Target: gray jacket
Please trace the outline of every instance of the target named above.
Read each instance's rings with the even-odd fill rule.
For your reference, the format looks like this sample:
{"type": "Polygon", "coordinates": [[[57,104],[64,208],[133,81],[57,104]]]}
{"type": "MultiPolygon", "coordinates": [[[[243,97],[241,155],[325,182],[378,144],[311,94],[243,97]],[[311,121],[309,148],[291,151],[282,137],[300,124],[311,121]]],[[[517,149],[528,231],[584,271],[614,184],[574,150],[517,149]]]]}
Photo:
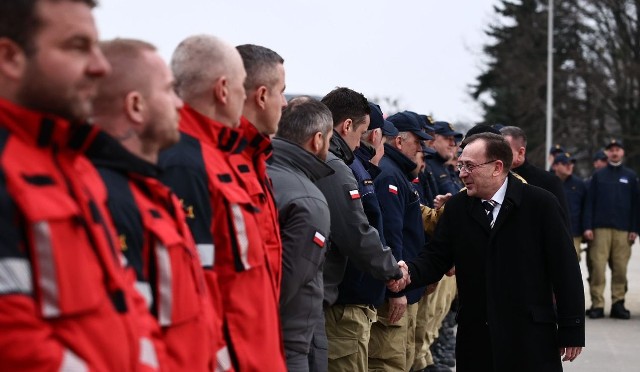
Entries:
{"type": "Polygon", "coordinates": [[[326,197],[331,214],[331,245],[328,252],[324,268],[324,295],[325,307],[334,304],[338,295],[338,285],[342,282],[346,267],[348,258],[361,270],[380,280],[400,279],[402,274],[390,249],[382,244],[377,230],[369,224],[360,199],[357,182],[351,170],[345,162],[353,160],[353,154],[339,134],[334,132],[331,142],[330,152],[326,162],[335,172],[332,176],[326,177],[315,183],[326,197]]]}
{"type": "Polygon", "coordinates": [[[323,320],[322,302],[323,298],[323,285],[322,268],[329,240],[330,219],[328,206],[324,196],[316,186],[314,182],[333,173],[332,169],[321,160],[299,146],[284,139],[274,138],[272,142],[274,150],[267,171],[272,181],[276,205],[278,209],[283,251],[283,272],[281,288],[280,307],[285,348],[308,354],[315,326],[323,320]]]}

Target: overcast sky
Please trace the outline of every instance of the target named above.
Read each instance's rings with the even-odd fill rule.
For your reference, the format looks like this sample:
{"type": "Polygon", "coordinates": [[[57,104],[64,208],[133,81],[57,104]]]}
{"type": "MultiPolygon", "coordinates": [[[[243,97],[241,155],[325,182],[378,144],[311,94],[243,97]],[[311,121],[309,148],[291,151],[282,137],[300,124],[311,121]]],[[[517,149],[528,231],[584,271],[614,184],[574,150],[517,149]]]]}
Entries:
{"type": "Polygon", "coordinates": [[[327,0],[320,1],[302,0],[103,0],[95,12],[101,38],[128,37],[143,39],[156,45],[167,62],[177,44],[188,35],[206,33],[218,36],[235,45],[251,43],[269,47],[282,55],[285,61],[287,93],[325,94],[337,86],[345,86],[361,92],[371,99],[385,96],[399,99],[403,108],[433,115],[437,119],[454,123],[479,121],[482,109],[468,96],[468,86],[474,82],[483,65],[481,47],[488,40],[484,33],[489,23],[496,19],[492,9],[497,0],[327,0]]]}

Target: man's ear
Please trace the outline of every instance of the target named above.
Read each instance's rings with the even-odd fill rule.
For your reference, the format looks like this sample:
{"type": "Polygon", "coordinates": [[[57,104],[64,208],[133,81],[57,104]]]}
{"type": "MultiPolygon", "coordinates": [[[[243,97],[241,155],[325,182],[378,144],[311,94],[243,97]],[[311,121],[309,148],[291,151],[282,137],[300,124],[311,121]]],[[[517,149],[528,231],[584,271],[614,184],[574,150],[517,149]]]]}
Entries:
{"type": "Polygon", "coordinates": [[[255,94],[254,98],[257,106],[264,110],[266,107],[266,102],[268,90],[266,86],[261,86],[253,92],[255,94]]]}
{"type": "Polygon", "coordinates": [[[497,160],[493,163],[496,164],[493,166],[495,166],[493,174],[494,176],[498,176],[504,172],[504,164],[501,160],[497,160]]]}
{"type": "Polygon", "coordinates": [[[141,128],[145,122],[145,118],[147,106],[145,101],[140,92],[136,91],[131,91],[125,96],[124,107],[125,112],[131,123],[133,123],[134,130],[139,133],[141,128]]]}
{"type": "Polygon", "coordinates": [[[0,39],[0,73],[12,80],[20,80],[26,68],[27,61],[27,57],[23,49],[13,41],[5,37],[0,39]]]}
{"type": "Polygon", "coordinates": [[[320,132],[316,132],[313,137],[312,140],[312,144],[311,146],[314,154],[319,154],[323,147],[324,143],[324,137],[322,133],[320,132]]]}
{"type": "Polygon", "coordinates": [[[353,123],[352,119],[347,119],[338,127],[340,135],[344,137],[346,134],[347,133],[353,129],[353,127],[354,123],[353,123]]]}
{"type": "Polygon", "coordinates": [[[228,101],[229,92],[228,89],[228,81],[226,76],[222,76],[215,81],[213,85],[212,90],[214,102],[218,101],[226,105],[228,101]]]}

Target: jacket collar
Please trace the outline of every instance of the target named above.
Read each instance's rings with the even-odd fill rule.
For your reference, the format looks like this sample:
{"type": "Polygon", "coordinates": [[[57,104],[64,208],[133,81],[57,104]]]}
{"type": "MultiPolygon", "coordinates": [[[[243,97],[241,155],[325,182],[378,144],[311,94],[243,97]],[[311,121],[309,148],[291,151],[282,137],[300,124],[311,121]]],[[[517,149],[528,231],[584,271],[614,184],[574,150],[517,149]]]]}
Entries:
{"type": "Polygon", "coordinates": [[[66,149],[78,152],[83,152],[93,140],[99,131],[99,129],[87,124],[73,124],[54,115],[33,111],[0,98],[0,125],[9,129],[11,133],[15,135],[23,141],[37,147],[43,148],[50,147],[55,147],[59,149],[66,149]]]}
{"type": "Polygon", "coordinates": [[[332,138],[330,140],[330,144],[329,151],[337,157],[341,159],[349,166],[354,160],[354,156],[352,151],[344,140],[339,134],[338,132],[334,130],[332,138]]]}
{"type": "Polygon", "coordinates": [[[412,180],[413,178],[412,173],[418,165],[410,159],[397,149],[389,144],[384,144],[385,153],[384,156],[387,157],[399,166],[403,173],[412,180]]]}
{"type": "Polygon", "coordinates": [[[369,144],[365,142],[361,141],[359,147],[354,151],[354,155],[358,158],[363,162],[368,162],[376,155],[376,151],[374,147],[369,144]]]}
{"type": "Polygon", "coordinates": [[[186,103],[180,111],[181,117],[179,126],[181,131],[194,137],[201,141],[219,149],[224,152],[231,153],[241,153],[246,144],[246,140],[242,138],[240,130],[227,127],[216,121],[201,114],[187,104],[186,103]]]}
{"type": "Polygon", "coordinates": [[[281,138],[273,138],[272,144],[274,151],[270,164],[296,168],[303,173],[313,182],[333,174],[334,170],[323,161],[297,144],[281,138]]]}
{"type": "Polygon", "coordinates": [[[142,159],[130,152],[111,136],[104,132],[100,132],[89,148],[86,153],[94,165],[112,169],[118,171],[122,172],[138,174],[143,176],[157,178],[160,174],[160,170],[157,166],[142,159]]]}
{"type": "Polygon", "coordinates": [[[266,158],[270,157],[273,150],[270,138],[264,134],[260,133],[257,129],[245,116],[241,117],[239,130],[242,134],[243,139],[245,140],[247,145],[244,149],[244,153],[248,156],[253,159],[263,156],[266,158]]]}

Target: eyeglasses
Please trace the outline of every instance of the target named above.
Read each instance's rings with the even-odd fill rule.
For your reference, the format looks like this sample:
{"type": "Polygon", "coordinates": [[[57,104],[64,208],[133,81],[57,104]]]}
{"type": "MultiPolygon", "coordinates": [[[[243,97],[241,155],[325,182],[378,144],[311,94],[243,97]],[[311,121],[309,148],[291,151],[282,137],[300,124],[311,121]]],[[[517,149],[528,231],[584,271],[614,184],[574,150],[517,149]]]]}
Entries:
{"type": "Polygon", "coordinates": [[[456,165],[456,169],[460,172],[464,169],[467,173],[472,173],[474,169],[475,169],[484,165],[492,163],[498,160],[496,159],[487,162],[475,165],[470,163],[465,164],[463,163],[459,163],[456,165]]]}

